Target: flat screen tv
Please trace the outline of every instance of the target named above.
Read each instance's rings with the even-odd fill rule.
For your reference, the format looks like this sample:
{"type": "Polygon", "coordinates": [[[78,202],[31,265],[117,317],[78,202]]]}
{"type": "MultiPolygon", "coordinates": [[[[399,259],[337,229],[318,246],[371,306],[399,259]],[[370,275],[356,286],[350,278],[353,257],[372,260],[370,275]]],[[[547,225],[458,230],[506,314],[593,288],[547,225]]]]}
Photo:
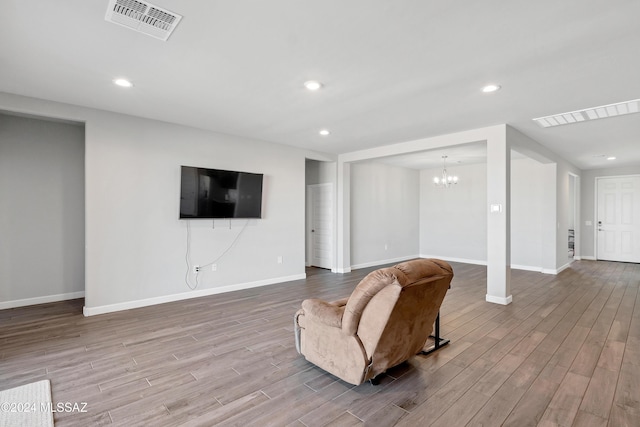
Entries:
{"type": "Polygon", "coordinates": [[[202,168],[186,166],[181,166],[180,219],[253,218],[261,218],[263,174],[202,168]]]}

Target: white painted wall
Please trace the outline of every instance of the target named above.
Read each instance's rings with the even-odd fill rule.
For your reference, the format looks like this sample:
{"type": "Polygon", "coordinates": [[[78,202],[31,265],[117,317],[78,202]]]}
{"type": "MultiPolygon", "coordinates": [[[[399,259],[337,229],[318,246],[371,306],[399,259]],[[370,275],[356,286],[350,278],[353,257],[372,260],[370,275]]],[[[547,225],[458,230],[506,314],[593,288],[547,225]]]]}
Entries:
{"type": "Polygon", "coordinates": [[[424,257],[438,257],[465,262],[485,264],[487,259],[487,194],[486,164],[456,165],[448,168],[448,172],[459,176],[459,183],[448,189],[436,188],[433,183],[433,176],[441,175],[442,169],[420,170],[420,254],[424,257]]]}
{"type": "Polygon", "coordinates": [[[559,199],[558,192],[558,169],[559,165],[556,163],[549,163],[543,165],[544,172],[542,177],[544,190],[542,202],[546,208],[541,211],[542,237],[542,266],[544,272],[553,274],[561,267],[567,263],[566,250],[566,233],[559,233],[560,227],[558,221],[560,217],[558,213],[558,202],[563,203],[568,203],[568,200],[559,199]],[[560,265],[558,264],[556,254],[560,249],[563,255],[560,265]]]}
{"type": "Polygon", "coordinates": [[[82,297],[84,293],[84,126],[0,114],[0,309],[25,305],[82,297]]]}
{"type": "Polygon", "coordinates": [[[569,265],[569,260],[567,255],[568,251],[567,247],[568,243],[568,232],[571,222],[569,218],[571,210],[571,206],[574,202],[572,196],[570,185],[571,177],[569,172],[574,172],[563,163],[557,165],[557,184],[556,188],[557,192],[556,209],[557,214],[556,221],[556,228],[557,232],[556,239],[556,251],[555,264],[557,269],[561,270],[565,268],[569,265]]]}
{"type": "Polygon", "coordinates": [[[512,159],[511,168],[511,260],[513,268],[527,269],[541,271],[543,267],[543,257],[544,249],[543,244],[544,226],[543,221],[544,213],[549,207],[545,205],[545,165],[528,158],[522,159],[512,159]]]}
{"type": "MultiPolygon", "coordinates": [[[[569,221],[568,225],[570,229],[575,229],[575,221],[576,207],[574,203],[569,203],[568,208],[568,221],[569,221]]],[[[576,190],[576,178],[569,178],[569,193],[570,197],[574,197],[576,190]]]]}
{"type": "Polygon", "coordinates": [[[352,268],[359,268],[393,262],[417,257],[419,253],[419,171],[371,162],[351,164],[351,258],[352,268]]]}
{"type": "Polygon", "coordinates": [[[499,141],[504,140],[506,125],[497,125],[466,131],[409,141],[342,154],[338,155],[337,174],[337,205],[338,209],[337,222],[337,272],[346,272],[350,270],[351,263],[350,238],[351,219],[350,208],[351,173],[350,168],[356,162],[364,161],[396,155],[411,153],[481,141],[499,141]]]}
{"type": "MultiPolygon", "coordinates": [[[[436,188],[432,182],[433,176],[442,171],[438,169],[421,171],[420,252],[423,256],[431,256],[482,264],[487,263],[487,222],[486,193],[487,189],[486,172],[486,164],[449,167],[449,172],[457,174],[461,180],[456,186],[446,190],[436,188]]],[[[528,158],[511,160],[511,263],[514,268],[540,271],[554,269],[554,257],[549,257],[544,245],[554,245],[553,240],[545,237],[544,227],[553,227],[555,215],[550,209],[554,209],[555,193],[548,194],[549,185],[555,186],[555,164],[543,164],[528,158]],[[545,217],[552,218],[551,222],[545,221],[545,217]]]]}
{"type": "MultiPolygon", "coordinates": [[[[556,212],[558,200],[556,196],[557,163],[540,163],[535,160],[527,158],[513,160],[511,171],[511,200],[512,206],[511,227],[511,260],[512,268],[539,271],[552,274],[556,272],[558,266],[556,262],[556,246],[557,226],[556,221],[558,216],[556,212]]],[[[564,233],[564,254],[563,265],[567,260],[567,233],[564,233]]]]}
{"type": "Polygon", "coordinates": [[[569,178],[570,173],[580,177],[582,172],[578,168],[512,127],[507,125],[507,139],[515,150],[544,163],[548,169],[544,174],[545,204],[549,208],[543,212],[543,265],[545,272],[553,273],[560,271],[569,265],[567,254],[567,235],[569,227],[569,206],[574,200],[570,197],[569,178]],[[550,197],[556,200],[547,199],[550,197]]]}
{"type": "MultiPolygon", "coordinates": [[[[85,313],[93,314],[178,299],[242,287],[272,283],[304,277],[304,235],[305,151],[281,145],[229,136],[182,126],[63,104],[0,93],[0,109],[85,122],[86,208],[86,290],[85,313]],[[201,273],[198,291],[192,292],[185,283],[186,222],[178,220],[180,175],[180,164],[260,173],[264,173],[263,219],[251,221],[232,249],[218,263],[218,271],[201,273]],[[283,256],[283,264],[277,264],[277,256],[283,256]]],[[[210,262],[226,250],[242,228],[244,221],[224,222],[198,221],[192,222],[192,259],[195,264],[210,262]]]]}
{"type": "Polygon", "coordinates": [[[583,171],[582,175],[580,193],[581,199],[580,203],[581,219],[579,227],[581,231],[581,251],[582,257],[589,259],[595,259],[596,254],[595,243],[595,233],[597,220],[596,216],[597,202],[595,196],[596,190],[595,185],[595,181],[597,177],[632,175],[640,174],[640,166],[636,166],[587,170],[583,171]],[[592,225],[586,225],[586,221],[590,221],[592,225]]]}

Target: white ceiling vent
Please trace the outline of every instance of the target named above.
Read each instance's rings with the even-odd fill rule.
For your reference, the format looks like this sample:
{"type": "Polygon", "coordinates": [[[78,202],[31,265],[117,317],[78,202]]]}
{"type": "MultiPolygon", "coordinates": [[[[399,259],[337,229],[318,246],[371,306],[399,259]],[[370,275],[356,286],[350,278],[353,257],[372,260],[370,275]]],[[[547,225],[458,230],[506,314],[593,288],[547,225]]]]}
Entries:
{"type": "Polygon", "coordinates": [[[156,6],[149,3],[137,0],[109,0],[108,8],[105,18],[106,21],[121,25],[161,40],[166,41],[182,18],[182,16],[156,6]]]}
{"type": "Polygon", "coordinates": [[[628,114],[636,113],[640,112],[640,99],[606,105],[580,110],[548,116],[536,118],[532,119],[544,128],[562,125],[571,124],[585,121],[594,120],[628,114]]]}

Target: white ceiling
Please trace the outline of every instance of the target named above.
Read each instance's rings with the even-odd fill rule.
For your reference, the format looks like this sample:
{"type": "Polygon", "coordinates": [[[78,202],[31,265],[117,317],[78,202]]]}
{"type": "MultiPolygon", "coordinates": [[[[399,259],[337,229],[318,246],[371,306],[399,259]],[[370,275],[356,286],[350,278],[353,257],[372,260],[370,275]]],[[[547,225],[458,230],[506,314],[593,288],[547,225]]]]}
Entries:
{"type": "Polygon", "coordinates": [[[507,123],[583,169],[640,164],[640,114],[543,129],[531,120],[536,117],[640,98],[640,0],[487,0],[483,1],[283,0],[153,0],[156,5],[184,16],[173,35],[165,42],[104,21],[108,0],[2,0],[0,19],[0,91],[125,113],[336,154],[503,123],[507,123]],[[311,94],[301,84],[312,78],[325,83],[323,90],[311,94]],[[132,79],[135,88],[125,90],[111,84],[116,76],[132,79]],[[484,95],[479,89],[491,81],[502,85],[502,91],[484,95]],[[329,138],[317,135],[321,127],[332,130],[329,138]],[[615,162],[607,161],[602,155],[618,156],[615,162]]]}
{"type": "Polygon", "coordinates": [[[380,163],[419,170],[436,168],[441,170],[444,166],[442,156],[447,156],[446,163],[446,168],[450,171],[455,170],[457,166],[485,163],[487,155],[486,142],[475,142],[473,143],[465,144],[444,148],[391,156],[377,159],[375,161],[380,163]]]}

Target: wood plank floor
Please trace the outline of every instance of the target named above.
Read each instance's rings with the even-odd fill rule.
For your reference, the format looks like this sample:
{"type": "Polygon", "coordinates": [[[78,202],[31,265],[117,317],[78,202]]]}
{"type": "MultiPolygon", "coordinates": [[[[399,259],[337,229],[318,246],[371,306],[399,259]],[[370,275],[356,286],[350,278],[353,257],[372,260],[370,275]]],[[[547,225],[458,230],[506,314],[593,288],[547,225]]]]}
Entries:
{"type": "Polygon", "coordinates": [[[292,316],[304,298],[315,297],[331,300],[347,296],[369,268],[342,275],[309,268],[305,280],[86,318],[82,317],[82,299],[0,311],[0,391],[41,379],[51,379],[53,402],[87,402],[86,413],[55,413],[56,426],[120,425],[169,426],[177,425],[382,426],[640,426],[640,264],[578,261],[557,276],[514,270],[512,276],[513,303],[506,307],[485,302],[486,267],[453,263],[455,276],[441,311],[443,336],[452,343],[430,356],[418,356],[388,372],[378,387],[366,383],[356,388],[309,364],[294,349],[292,316]]]}

